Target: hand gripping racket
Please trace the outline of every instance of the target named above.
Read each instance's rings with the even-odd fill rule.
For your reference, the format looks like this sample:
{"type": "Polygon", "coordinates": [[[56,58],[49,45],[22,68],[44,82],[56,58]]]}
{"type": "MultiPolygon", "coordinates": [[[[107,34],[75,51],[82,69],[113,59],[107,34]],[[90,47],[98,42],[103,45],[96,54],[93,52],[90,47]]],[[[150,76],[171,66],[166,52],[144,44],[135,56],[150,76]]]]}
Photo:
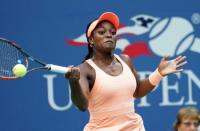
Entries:
{"type": "Polygon", "coordinates": [[[3,38],[0,38],[0,79],[10,80],[11,79],[16,79],[17,77],[13,74],[12,70],[15,65],[18,64],[23,64],[27,69],[27,73],[29,73],[33,71],[43,69],[52,71],[53,72],[66,74],[69,70],[69,68],[51,64],[47,64],[31,56],[15,43],[3,38]],[[39,64],[39,66],[31,68],[29,67],[31,61],[35,63],[39,64]]]}

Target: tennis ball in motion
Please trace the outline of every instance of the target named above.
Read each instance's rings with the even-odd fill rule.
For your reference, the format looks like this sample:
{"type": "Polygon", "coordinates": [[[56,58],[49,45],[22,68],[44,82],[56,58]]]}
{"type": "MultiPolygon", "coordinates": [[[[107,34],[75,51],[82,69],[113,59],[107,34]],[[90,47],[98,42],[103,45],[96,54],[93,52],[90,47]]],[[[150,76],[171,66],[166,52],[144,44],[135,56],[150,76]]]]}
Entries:
{"type": "Polygon", "coordinates": [[[16,64],[13,68],[12,70],[14,75],[17,77],[21,77],[25,76],[27,72],[27,68],[22,64],[16,64]]]}

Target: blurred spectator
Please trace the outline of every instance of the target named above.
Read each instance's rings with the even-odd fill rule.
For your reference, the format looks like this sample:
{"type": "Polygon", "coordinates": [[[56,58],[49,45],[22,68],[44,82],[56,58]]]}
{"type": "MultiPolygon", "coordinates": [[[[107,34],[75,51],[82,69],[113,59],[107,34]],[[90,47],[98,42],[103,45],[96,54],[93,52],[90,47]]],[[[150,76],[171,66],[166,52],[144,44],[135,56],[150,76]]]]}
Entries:
{"type": "Polygon", "coordinates": [[[198,128],[200,124],[200,114],[197,108],[193,107],[183,107],[185,108],[181,108],[178,113],[176,117],[176,120],[174,124],[174,130],[177,131],[199,131],[199,128],[198,128]]]}

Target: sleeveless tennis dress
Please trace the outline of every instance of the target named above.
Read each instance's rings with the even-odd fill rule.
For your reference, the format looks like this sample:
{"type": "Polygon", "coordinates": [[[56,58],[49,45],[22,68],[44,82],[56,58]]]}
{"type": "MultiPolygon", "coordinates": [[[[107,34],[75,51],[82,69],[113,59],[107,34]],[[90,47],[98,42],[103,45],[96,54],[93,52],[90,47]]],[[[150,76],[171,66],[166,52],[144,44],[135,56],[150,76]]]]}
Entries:
{"type": "Polygon", "coordinates": [[[88,109],[90,114],[90,118],[89,123],[85,126],[84,131],[145,131],[145,130],[141,116],[135,113],[133,99],[133,95],[136,88],[136,82],[135,78],[127,64],[117,55],[115,55],[115,56],[122,65],[123,69],[123,70],[119,75],[115,76],[110,75],[105,72],[96,65],[92,60],[93,59],[86,60],[87,63],[93,67],[96,73],[96,77],[93,88],[92,89],[90,93],[89,100],[89,105],[88,109]]]}

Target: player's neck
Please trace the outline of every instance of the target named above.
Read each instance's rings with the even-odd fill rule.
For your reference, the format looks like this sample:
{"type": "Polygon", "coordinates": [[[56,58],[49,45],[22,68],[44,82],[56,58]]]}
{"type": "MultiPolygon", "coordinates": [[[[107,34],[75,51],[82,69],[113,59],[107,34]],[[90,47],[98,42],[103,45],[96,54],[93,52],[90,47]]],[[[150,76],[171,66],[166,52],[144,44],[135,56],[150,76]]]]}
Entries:
{"type": "Polygon", "coordinates": [[[96,64],[104,66],[113,65],[116,63],[116,59],[113,54],[105,54],[103,55],[94,55],[92,59],[96,64]]]}

